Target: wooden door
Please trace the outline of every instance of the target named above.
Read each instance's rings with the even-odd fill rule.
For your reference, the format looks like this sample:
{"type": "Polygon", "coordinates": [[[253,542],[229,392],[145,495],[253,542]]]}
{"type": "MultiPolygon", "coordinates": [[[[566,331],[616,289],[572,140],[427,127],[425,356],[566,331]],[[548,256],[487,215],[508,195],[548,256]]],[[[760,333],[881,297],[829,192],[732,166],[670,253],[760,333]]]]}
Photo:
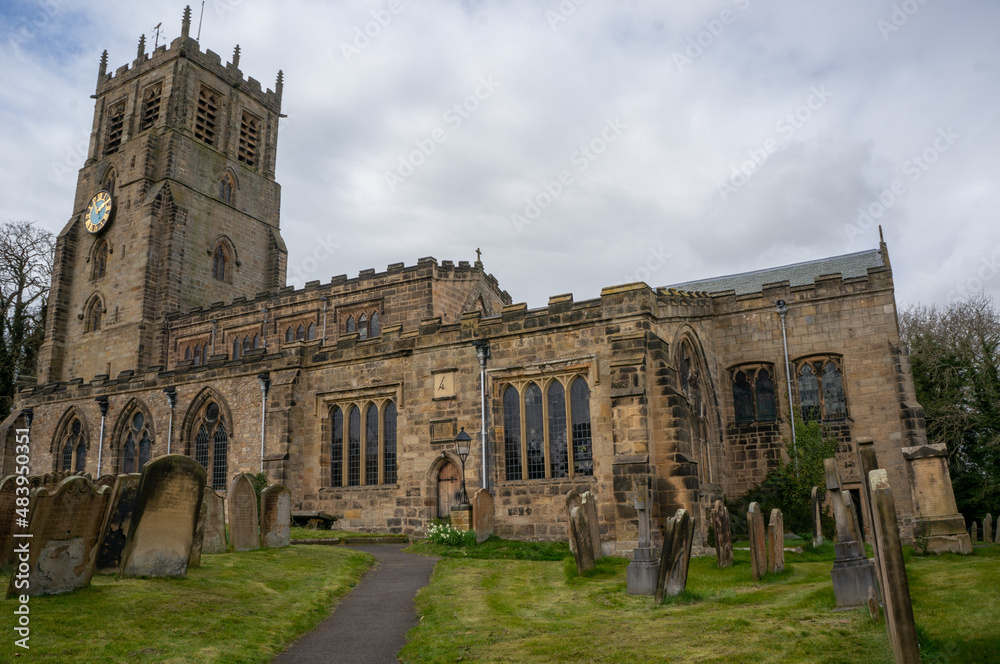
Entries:
{"type": "Polygon", "coordinates": [[[461,483],[460,472],[456,465],[447,461],[439,470],[437,481],[437,518],[446,518],[450,516],[451,505],[459,503],[461,496],[461,483]]]}

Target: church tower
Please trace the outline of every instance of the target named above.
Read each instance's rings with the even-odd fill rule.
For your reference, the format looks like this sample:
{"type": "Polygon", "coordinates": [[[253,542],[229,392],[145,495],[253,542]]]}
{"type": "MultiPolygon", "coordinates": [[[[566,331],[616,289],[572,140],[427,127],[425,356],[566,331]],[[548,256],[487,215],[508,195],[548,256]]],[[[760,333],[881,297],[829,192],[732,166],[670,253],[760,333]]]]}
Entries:
{"type": "Polygon", "coordinates": [[[148,54],[141,37],[135,61],[108,73],[106,50],[100,64],[88,158],[79,173],[72,216],[57,239],[46,333],[39,364],[40,384],[141,370],[167,363],[166,315],[283,287],[288,255],[279,232],[280,187],[274,178],[278,127],[283,83],[280,71],[274,90],[263,90],[257,80],[244,77],[239,68],[240,48],[236,46],[231,62],[223,65],[220,57],[190,37],[190,7],[185,8],[180,37],[148,54]]]}

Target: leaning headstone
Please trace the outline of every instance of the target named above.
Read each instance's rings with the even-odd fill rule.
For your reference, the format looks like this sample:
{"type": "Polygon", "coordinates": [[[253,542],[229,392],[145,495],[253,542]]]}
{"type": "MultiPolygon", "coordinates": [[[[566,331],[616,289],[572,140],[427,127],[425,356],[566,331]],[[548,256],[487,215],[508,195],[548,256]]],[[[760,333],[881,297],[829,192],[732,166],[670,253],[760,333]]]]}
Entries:
{"type": "Polygon", "coordinates": [[[472,501],[473,509],[473,528],[476,533],[476,537],[477,543],[482,543],[495,533],[495,510],[493,497],[489,490],[484,488],[481,488],[474,493],[472,501]]]}
{"type": "Polygon", "coordinates": [[[202,553],[209,554],[226,553],[227,547],[225,521],[225,499],[211,487],[205,486],[203,496],[203,502],[205,506],[205,514],[202,544],[202,553]]]}
{"type": "Polygon", "coordinates": [[[815,548],[823,544],[822,521],[821,523],[823,494],[818,486],[812,487],[811,499],[812,521],[813,526],[812,533],[812,543],[815,548]]]}
{"type": "Polygon", "coordinates": [[[572,522],[572,513],[573,507],[582,507],[582,499],[579,493],[575,490],[570,490],[565,499],[568,530],[567,528],[569,546],[572,553],[576,555],[575,547],[576,543],[569,528],[572,522]]]}
{"type": "Polygon", "coordinates": [[[193,458],[184,455],[172,454],[154,459],[143,466],[136,504],[122,560],[120,577],[182,577],[186,575],[207,475],[205,468],[193,458]]]}
{"type": "Polygon", "coordinates": [[[595,562],[593,556],[593,548],[590,537],[590,529],[586,517],[586,513],[582,507],[575,507],[571,509],[570,520],[570,539],[575,542],[574,551],[575,559],[578,575],[595,568],[595,562]]]}
{"type": "Polygon", "coordinates": [[[229,527],[230,541],[234,551],[241,552],[259,548],[260,543],[257,499],[250,476],[243,472],[235,478],[230,486],[227,498],[229,518],[229,527]]]}
{"type": "Polygon", "coordinates": [[[782,512],[776,508],[771,511],[768,529],[768,556],[769,560],[768,571],[772,573],[780,573],[784,571],[784,538],[783,517],[782,512]]]}
{"type": "Polygon", "coordinates": [[[16,514],[16,476],[10,475],[0,480],[0,568],[14,564],[13,552],[14,544],[13,536],[16,514]]]}
{"type": "Polygon", "coordinates": [[[712,517],[718,568],[723,569],[733,565],[733,552],[730,519],[728,510],[721,500],[717,500],[712,511],[712,517]]]}
{"type": "Polygon", "coordinates": [[[863,544],[858,542],[848,514],[838,470],[834,458],[824,459],[827,489],[829,493],[836,525],[835,549],[836,557],[831,573],[837,607],[842,609],[866,606],[869,587],[879,587],[873,564],[865,555],[863,544]]]}
{"type": "Polygon", "coordinates": [[[972,553],[969,535],[966,531],[965,520],[958,512],[949,470],[946,444],[940,443],[901,448],[905,460],[912,494],[913,514],[913,533],[926,539],[928,552],[937,555],[948,552],[963,554],[972,553]]]}
{"type": "Polygon", "coordinates": [[[985,518],[983,524],[983,543],[991,543],[994,541],[992,529],[993,522],[992,515],[988,513],[985,518]]]}
{"type": "Polygon", "coordinates": [[[189,555],[188,568],[200,567],[204,535],[205,521],[207,517],[208,505],[204,498],[204,491],[197,519],[189,555]]]}
{"type": "Polygon", "coordinates": [[[877,456],[874,446],[874,441],[869,438],[859,438],[857,442],[857,449],[862,485],[861,493],[863,509],[872,528],[871,540],[874,556],[874,564],[879,585],[878,592],[879,597],[884,597],[885,593],[884,582],[881,572],[882,568],[877,540],[874,533],[874,517],[869,480],[870,472],[879,468],[877,456]]]}
{"type": "Polygon", "coordinates": [[[656,595],[656,602],[661,604],[665,596],[676,596],[682,593],[686,586],[694,530],[692,520],[688,511],[684,509],[678,509],[675,515],[667,519],[664,533],[656,595]]]}
{"type": "Polygon", "coordinates": [[[291,491],[282,484],[272,484],[262,490],[260,500],[260,515],[261,529],[260,533],[261,547],[266,548],[278,548],[290,545],[291,505],[291,491]]]}
{"type": "Polygon", "coordinates": [[[110,504],[102,526],[101,535],[97,556],[97,569],[101,571],[117,571],[120,567],[123,553],[134,512],[141,474],[124,474],[117,477],[111,491],[110,504]]]}
{"type": "Polygon", "coordinates": [[[973,521],[970,527],[970,538],[972,543],[978,543],[978,525],[976,521],[973,521]]]}
{"type": "Polygon", "coordinates": [[[747,516],[751,563],[751,576],[754,581],[760,580],[766,572],[767,564],[765,537],[765,529],[762,511],[758,503],[751,502],[747,516]]]}
{"type": "Polygon", "coordinates": [[[599,521],[598,510],[595,497],[591,492],[587,491],[581,495],[582,505],[586,511],[586,515],[590,531],[590,536],[593,548],[593,553],[595,561],[601,559],[603,556],[600,537],[599,521]]]}
{"type": "Polygon", "coordinates": [[[854,504],[852,495],[849,490],[844,490],[842,493],[846,514],[850,528],[855,540],[861,545],[862,550],[864,550],[864,542],[863,531],[858,521],[857,514],[857,510],[854,504]]]}
{"type": "Polygon", "coordinates": [[[897,519],[893,493],[888,480],[887,470],[871,470],[869,479],[876,545],[880,552],[881,577],[884,581],[885,592],[883,597],[887,630],[897,664],[911,664],[921,662],[897,519]]]}
{"type": "Polygon", "coordinates": [[[16,588],[19,574],[12,574],[7,594],[8,598],[23,594],[32,596],[64,593],[89,585],[95,570],[97,544],[110,493],[107,487],[96,488],[92,482],[83,477],[70,477],[53,489],[46,487],[37,489],[29,518],[28,532],[31,536],[28,551],[28,588],[16,588]]]}
{"type": "Polygon", "coordinates": [[[627,592],[632,595],[655,595],[658,581],[658,567],[651,541],[650,530],[650,515],[651,501],[648,480],[639,482],[636,487],[636,494],[634,502],[638,518],[638,539],[637,546],[633,551],[633,557],[626,570],[627,592]]]}

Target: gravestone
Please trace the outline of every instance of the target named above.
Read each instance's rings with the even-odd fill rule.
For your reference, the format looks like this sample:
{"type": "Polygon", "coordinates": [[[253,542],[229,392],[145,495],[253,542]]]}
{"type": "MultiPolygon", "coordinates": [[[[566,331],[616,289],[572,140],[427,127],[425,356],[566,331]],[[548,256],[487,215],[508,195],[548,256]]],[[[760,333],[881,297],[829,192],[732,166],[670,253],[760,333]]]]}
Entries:
{"type": "Polygon", "coordinates": [[[101,475],[98,479],[94,481],[95,486],[108,486],[109,488],[113,488],[117,480],[116,475],[112,474],[104,474],[106,475],[101,475]]]}
{"type": "Polygon", "coordinates": [[[758,503],[752,502],[749,507],[747,516],[751,563],[751,576],[754,581],[760,580],[766,572],[767,564],[765,529],[762,511],[758,503]]]}
{"type": "Polygon", "coordinates": [[[776,508],[771,511],[768,529],[768,556],[769,560],[768,571],[772,573],[780,573],[784,571],[784,538],[783,517],[782,512],[776,508]]]}
{"type": "Polygon", "coordinates": [[[256,496],[250,474],[242,473],[235,478],[231,484],[227,498],[230,542],[234,551],[241,552],[259,548],[260,543],[259,532],[258,507],[256,496]]]}
{"type": "Polygon", "coordinates": [[[636,492],[634,503],[638,518],[638,539],[637,546],[633,551],[633,557],[626,570],[627,592],[632,595],[655,595],[658,581],[658,567],[652,546],[650,534],[650,515],[651,501],[648,477],[636,484],[636,492]]]}
{"type": "Polygon", "coordinates": [[[486,488],[481,488],[474,493],[472,501],[473,509],[473,528],[476,533],[476,539],[477,543],[482,543],[495,533],[495,510],[493,496],[486,488]]]}
{"type": "Polygon", "coordinates": [[[572,535],[570,528],[572,521],[572,508],[582,506],[582,499],[579,493],[575,490],[570,490],[567,495],[565,500],[566,506],[566,513],[568,526],[567,530],[569,545],[571,552],[576,556],[576,544],[575,539],[572,535]]]}
{"type": "Polygon", "coordinates": [[[858,542],[848,514],[838,470],[834,458],[824,459],[827,489],[829,493],[836,526],[835,545],[836,557],[831,574],[837,606],[842,609],[866,606],[869,587],[879,587],[873,564],[865,555],[863,544],[858,542]]]}
{"type": "Polygon", "coordinates": [[[10,475],[0,480],[0,568],[10,566],[15,562],[13,556],[14,540],[13,536],[16,516],[16,476],[10,475]]]}
{"type": "Polygon", "coordinates": [[[873,440],[869,438],[860,438],[857,442],[858,459],[862,483],[861,495],[863,508],[870,524],[872,529],[871,543],[874,555],[874,564],[879,585],[878,592],[879,597],[884,597],[885,593],[884,582],[881,572],[882,568],[877,540],[874,533],[874,519],[871,488],[869,482],[870,472],[879,468],[873,440]]]}
{"type": "Polygon", "coordinates": [[[857,519],[857,510],[854,504],[851,492],[847,490],[843,490],[842,495],[845,507],[846,514],[851,531],[853,535],[853,539],[858,542],[861,546],[862,551],[864,551],[864,542],[863,531],[857,519]]]}
{"type": "Polygon", "coordinates": [[[969,555],[972,551],[969,535],[966,530],[964,517],[958,512],[948,466],[946,444],[936,444],[925,444],[901,449],[910,482],[913,510],[913,533],[926,539],[927,552],[935,554],[949,552],[969,555]]]}
{"type": "Polygon", "coordinates": [[[141,474],[124,474],[117,477],[110,494],[110,504],[102,525],[100,541],[97,554],[97,569],[101,571],[119,570],[135,508],[141,474]]]}
{"type": "Polygon", "coordinates": [[[583,507],[572,507],[570,514],[570,537],[574,544],[574,554],[578,575],[595,568],[595,562],[593,556],[593,548],[590,538],[590,528],[587,522],[586,513],[583,507]]]}
{"type": "Polygon", "coordinates": [[[665,596],[676,596],[682,593],[686,586],[694,531],[693,522],[688,511],[684,509],[678,509],[674,516],[667,519],[663,535],[663,547],[661,555],[656,595],[656,602],[661,604],[665,596]]]}
{"type": "Polygon", "coordinates": [[[728,511],[721,500],[717,500],[712,511],[712,517],[718,568],[722,569],[733,565],[733,552],[730,519],[728,511]]]}
{"type": "Polygon", "coordinates": [[[291,508],[291,491],[282,484],[272,484],[262,490],[260,500],[260,540],[262,548],[278,548],[290,545],[291,508]]]}
{"type": "Polygon", "coordinates": [[[27,565],[29,587],[16,589],[17,574],[12,574],[7,594],[8,598],[23,594],[32,596],[64,593],[89,585],[95,570],[97,544],[111,491],[106,487],[96,487],[85,477],[70,477],[53,488],[43,487],[36,490],[29,518],[28,532],[31,536],[30,541],[27,565]]]}
{"type": "Polygon", "coordinates": [[[193,568],[200,567],[201,558],[204,535],[204,530],[208,507],[204,497],[204,492],[203,490],[202,499],[197,518],[188,560],[188,569],[193,568]]]}
{"type": "Polygon", "coordinates": [[[597,508],[596,499],[589,490],[581,495],[581,499],[582,505],[586,512],[586,516],[590,532],[590,538],[593,548],[593,554],[595,561],[603,558],[600,535],[598,509],[597,508]]]}
{"type": "Polygon", "coordinates": [[[205,554],[226,553],[227,547],[225,521],[225,499],[211,487],[205,486],[203,496],[203,504],[206,505],[201,552],[205,554]]]}
{"type": "Polygon", "coordinates": [[[884,582],[883,602],[885,610],[886,625],[896,664],[916,664],[921,661],[897,520],[894,499],[886,470],[877,469],[869,473],[874,536],[880,555],[881,578],[884,582]]]}
{"type": "Polygon", "coordinates": [[[824,540],[823,536],[821,515],[822,517],[822,502],[825,492],[821,493],[819,486],[813,486],[811,494],[812,526],[812,543],[815,548],[822,545],[824,540]]]}
{"type": "Polygon", "coordinates": [[[993,522],[992,515],[988,513],[985,518],[983,524],[983,543],[993,543],[994,539],[992,530],[993,522]]]}
{"type": "Polygon", "coordinates": [[[38,475],[28,476],[29,485],[29,489],[38,488],[43,487],[43,477],[38,475]]]}
{"type": "Polygon", "coordinates": [[[205,468],[192,458],[184,455],[171,454],[156,458],[143,466],[135,508],[122,560],[120,577],[182,577],[186,575],[207,476],[205,468]]]}
{"type": "Polygon", "coordinates": [[[973,521],[970,527],[970,538],[972,543],[978,543],[978,525],[976,521],[973,521]]]}

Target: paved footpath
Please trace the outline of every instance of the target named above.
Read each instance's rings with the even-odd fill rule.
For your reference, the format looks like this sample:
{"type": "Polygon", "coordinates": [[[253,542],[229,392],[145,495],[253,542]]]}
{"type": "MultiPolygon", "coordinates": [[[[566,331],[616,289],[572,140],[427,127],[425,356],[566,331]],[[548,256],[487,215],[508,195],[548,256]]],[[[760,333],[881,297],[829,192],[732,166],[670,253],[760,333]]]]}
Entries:
{"type": "Polygon", "coordinates": [[[375,555],[378,567],[366,573],[357,586],[343,598],[332,614],[309,633],[300,638],[274,660],[272,664],[396,664],[396,654],[404,645],[407,631],[419,622],[413,602],[416,592],[428,583],[437,558],[401,552],[406,545],[374,545],[350,547],[375,555]]]}

